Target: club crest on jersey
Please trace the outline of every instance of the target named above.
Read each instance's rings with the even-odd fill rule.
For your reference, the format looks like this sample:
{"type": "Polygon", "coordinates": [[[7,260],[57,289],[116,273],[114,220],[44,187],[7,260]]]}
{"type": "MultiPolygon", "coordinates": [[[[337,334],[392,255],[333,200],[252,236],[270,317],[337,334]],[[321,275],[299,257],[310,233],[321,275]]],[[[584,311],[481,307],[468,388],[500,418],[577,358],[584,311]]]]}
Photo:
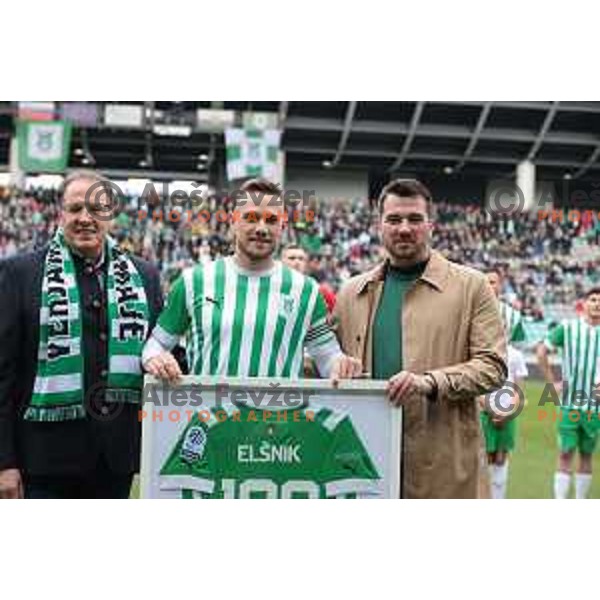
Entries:
{"type": "Polygon", "coordinates": [[[195,426],[190,428],[186,434],[181,446],[180,455],[181,460],[187,463],[193,463],[199,461],[202,457],[204,453],[207,440],[207,435],[203,428],[198,426],[195,426]]]}
{"type": "Polygon", "coordinates": [[[280,311],[285,317],[289,316],[293,313],[295,306],[295,299],[291,296],[286,295],[282,296],[281,295],[280,311]]]}

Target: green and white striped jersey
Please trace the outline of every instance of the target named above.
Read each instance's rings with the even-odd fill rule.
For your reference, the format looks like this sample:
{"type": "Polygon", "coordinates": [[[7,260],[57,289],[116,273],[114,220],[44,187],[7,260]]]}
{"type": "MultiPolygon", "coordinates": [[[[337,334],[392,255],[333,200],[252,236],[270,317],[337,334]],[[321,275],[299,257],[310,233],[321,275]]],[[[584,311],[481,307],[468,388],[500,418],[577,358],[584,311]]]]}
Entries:
{"type": "Polygon", "coordinates": [[[525,341],[526,337],[523,320],[521,312],[515,309],[507,303],[503,301],[500,301],[500,310],[508,342],[520,342],[525,341]]]}
{"type": "Polygon", "coordinates": [[[566,408],[586,411],[591,410],[597,410],[593,402],[594,388],[598,383],[598,377],[600,373],[597,368],[597,363],[600,356],[600,327],[590,326],[584,319],[574,319],[565,321],[549,332],[546,342],[547,347],[551,349],[560,349],[562,356],[562,380],[567,384],[563,390],[563,406],[566,408]]]}
{"type": "Polygon", "coordinates": [[[316,281],[297,272],[277,261],[269,272],[255,273],[240,268],[231,256],[185,270],[173,286],[165,309],[159,319],[152,336],[165,348],[171,349],[177,344],[181,336],[186,335],[190,370],[192,374],[249,377],[301,377],[303,373],[303,350],[304,346],[315,361],[321,373],[325,374],[332,358],[342,353],[339,345],[327,322],[327,310],[316,281]]]}

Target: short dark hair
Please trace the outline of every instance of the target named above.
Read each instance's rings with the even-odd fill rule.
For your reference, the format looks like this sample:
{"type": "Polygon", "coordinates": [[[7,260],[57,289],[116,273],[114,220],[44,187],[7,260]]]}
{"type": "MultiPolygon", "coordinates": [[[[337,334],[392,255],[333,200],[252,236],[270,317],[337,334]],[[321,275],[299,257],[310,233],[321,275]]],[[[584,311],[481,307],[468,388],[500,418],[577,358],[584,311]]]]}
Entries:
{"type": "Polygon", "coordinates": [[[308,254],[306,251],[301,245],[294,243],[290,243],[285,245],[281,248],[281,253],[282,253],[289,250],[301,250],[306,253],[308,258],[308,254]]]}
{"type": "Polygon", "coordinates": [[[591,295],[595,295],[596,294],[600,295],[600,286],[596,286],[592,287],[587,290],[586,291],[584,295],[584,299],[588,299],[591,295]]]}
{"type": "Polygon", "coordinates": [[[382,211],[385,200],[389,195],[413,198],[421,197],[425,199],[427,207],[427,212],[430,213],[430,204],[432,201],[432,195],[429,189],[422,183],[415,179],[395,179],[386,185],[381,192],[377,201],[377,207],[379,211],[382,211]]]}
{"type": "Polygon", "coordinates": [[[487,266],[483,271],[483,273],[487,275],[492,274],[497,274],[500,279],[504,279],[504,275],[502,271],[499,267],[495,266],[487,266]]]}

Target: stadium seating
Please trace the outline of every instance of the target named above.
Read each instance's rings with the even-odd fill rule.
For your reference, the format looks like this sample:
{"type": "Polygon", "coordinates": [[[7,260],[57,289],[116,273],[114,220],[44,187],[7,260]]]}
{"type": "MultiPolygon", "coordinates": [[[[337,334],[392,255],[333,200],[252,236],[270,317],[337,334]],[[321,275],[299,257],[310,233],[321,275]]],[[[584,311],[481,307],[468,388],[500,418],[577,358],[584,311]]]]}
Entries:
{"type": "MultiPolygon", "coordinates": [[[[506,298],[514,299],[526,318],[531,341],[541,339],[549,325],[573,313],[576,300],[584,288],[599,281],[595,266],[600,258],[600,248],[597,244],[600,233],[600,222],[578,223],[540,220],[535,212],[494,218],[480,206],[440,202],[435,205],[436,219],[433,245],[451,259],[478,268],[497,265],[506,273],[506,298]]],[[[182,268],[198,260],[207,260],[230,251],[228,225],[214,218],[215,212],[230,207],[228,199],[214,195],[210,197],[206,206],[213,217],[209,224],[195,219],[195,215],[175,221],[166,217],[171,209],[157,207],[141,218],[139,198],[125,197],[121,212],[113,221],[113,234],[124,247],[157,263],[164,277],[165,289],[182,268]]],[[[313,262],[314,275],[337,288],[345,279],[368,268],[379,259],[381,251],[373,212],[368,201],[354,200],[348,203],[324,204],[317,206],[315,222],[292,221],[285,234],[285,240],[300,243],[316,258],[313,262]]],[[[56,190],[33,189],[26,192],[15,192],[0,200],[0,258],[45,244],[56,225],[58,211],[56,190]]]]}

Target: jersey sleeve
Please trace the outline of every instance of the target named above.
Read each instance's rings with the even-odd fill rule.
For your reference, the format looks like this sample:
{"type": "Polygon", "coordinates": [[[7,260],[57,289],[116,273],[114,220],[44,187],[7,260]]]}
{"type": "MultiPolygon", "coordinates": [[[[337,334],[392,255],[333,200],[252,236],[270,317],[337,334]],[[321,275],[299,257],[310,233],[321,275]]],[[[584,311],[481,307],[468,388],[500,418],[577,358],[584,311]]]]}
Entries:
{"type": "Polygon", "coordinates": [[[309,355],[315,362],[320,375],[323,377],[328,377],[331,370],[331,366],[333,359],[342,354],[339,344],[327,320],[327,309],[322,295],[316,287],[317,294],[312,313],[308,330],[305,339],[305,346],[309,355]]]}
{"type": "Polygon", "coordinates": [[[190,317],[187,309],[186,296],[186,290],[183,276],[179,276],[171,288],[166,307],[158,318],[157,325],[153,331],[153,335],[162,346],[169,349],[173,348],[179,341],[180,337],[185,334],[188,329],[190,322],[190,317]]]}
{"type": "Polygon", "coordinates": [[[377,496],[382,494],[381,477],[371,459],[368,452],[360,439],[349,417],[341,414],[333,414],[322,423],[324,427],[333,427],[330,446],[324,457],[322,472],[327,497],[342,497],[348,494],[354,494],[367,496],[372,495],[377,496]]]}
{"type": "Polygon", "coordinates": [[[560,324],[548,333],[547,337],[545,341],[545,345],[550,349],[564,348],[565,338],[565,324],[560,324]]]}
{"type": "Polygon", "coordinates": [[[524,342],[527,338],[523,321],[520,317],[512,330],[511,335],[510,342],[524,342]]]}

